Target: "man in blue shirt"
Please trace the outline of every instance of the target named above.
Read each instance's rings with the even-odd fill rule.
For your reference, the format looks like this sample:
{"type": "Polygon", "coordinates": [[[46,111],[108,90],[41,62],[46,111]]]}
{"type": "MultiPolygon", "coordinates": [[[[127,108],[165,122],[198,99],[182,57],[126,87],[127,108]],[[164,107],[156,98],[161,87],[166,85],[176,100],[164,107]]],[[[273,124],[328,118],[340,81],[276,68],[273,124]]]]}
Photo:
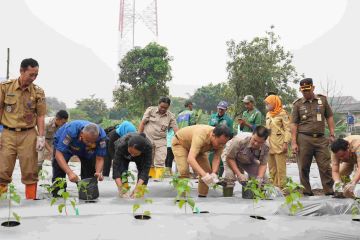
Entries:
{"type": "Polygon", "coordinates": [[[78,156],[81,162],[81,177],[82,179],[94,177],[95,176],[99,181],[103,181],[102,169],[103,171],[104,157],[106,154],[106,135],[104,130],[96,124],[83,120],[76,120],[62,126],[56,133],[54,140],[55,155],[52,162],[53,172],[53,183],[56,178],[64,178],[68,175],[69,180],[75,183],[79,181],[79,177],[71,170],[68,164],[69,159],[74,155],[78,156]]]}

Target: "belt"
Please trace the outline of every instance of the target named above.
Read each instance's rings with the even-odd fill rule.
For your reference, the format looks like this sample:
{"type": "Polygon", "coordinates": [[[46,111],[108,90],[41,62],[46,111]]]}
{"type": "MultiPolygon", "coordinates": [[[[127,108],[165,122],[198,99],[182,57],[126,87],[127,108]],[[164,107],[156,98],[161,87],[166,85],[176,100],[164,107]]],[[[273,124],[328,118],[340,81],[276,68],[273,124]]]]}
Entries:
{"type": "Polygon", "coordinates": [[[322,133],[313,133],[299,132],[301,134],[314,137],[315,138],[323,137],[325,135],[322,133]]]}
{"type": "Polygon", "coordinates": [[[11,128],[5,125],[3,125],[3,128],[8,130],[13,131],[20,132],[30,130],[34,128],[35,127],[25,128],[11,128]]]}

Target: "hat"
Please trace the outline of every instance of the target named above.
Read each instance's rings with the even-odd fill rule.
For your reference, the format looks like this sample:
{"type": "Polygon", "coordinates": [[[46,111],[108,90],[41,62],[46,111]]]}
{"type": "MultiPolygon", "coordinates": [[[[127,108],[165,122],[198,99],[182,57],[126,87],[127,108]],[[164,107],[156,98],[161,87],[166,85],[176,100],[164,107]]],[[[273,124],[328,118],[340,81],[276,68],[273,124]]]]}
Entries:
{"type": "Polygon", "coordinates": [[[306,79],[302,79],[300,82],[300,90],[302,91],[311,90],[312,86],[313,86],[313,82],[312,78],[304,78],[306,79]]]}
{"type": "Polygon", "coordinates": [[[254,103],[255,101],[254,97],[251,95],[247,95],[247,97],[246,95],[242,101],[245,103],[249,103],[250,102],[254,103]]]}
{"type": "Polygon", "coordinates": [[[218,105],[217,104],[217,108],[222,109],[227,109],[228,107],[228,103],[225,101],[220,101],[218,105]]]}

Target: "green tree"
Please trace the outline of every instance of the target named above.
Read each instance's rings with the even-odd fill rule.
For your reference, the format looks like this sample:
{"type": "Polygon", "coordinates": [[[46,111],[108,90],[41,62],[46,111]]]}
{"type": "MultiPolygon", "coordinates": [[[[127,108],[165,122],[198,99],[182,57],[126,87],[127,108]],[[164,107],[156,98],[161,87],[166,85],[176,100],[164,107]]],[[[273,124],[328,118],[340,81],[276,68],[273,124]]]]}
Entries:
{"type": "Polygon", "coordinates": [[[169,110],[177,116],[179,113],[185,109],[184,105],[186,100],[185,98],[179,97],[170,97],[171,101],[170,109],[169,110]]]}
{"type": "Polygon", "coordinates": [[[237,44],[233,39],[227,42],[229,60],[227,63],[227,67],[229,83],[234,92],[235,100],[235,105],[236,115],[240,113],[243,107],[242,98],[246,95],[250,94],[254,96],[256,101],[257,107],[264,112],[265,107],[263,101],[267,92],[271,91],[275,92],[281,96],[284,104],[290,104],[296,97],[296,90],[288,85],[291,83],[298,83],[299,77],[292,63],[293,59],[293,55],[288,51],[279,43],[280,37],[274,33],[272,25],[270,31],[266,31],[265,37],[256,37],[250,41],[243,40],[237,44]]]}
{"type": "Polygon", "coordinates": [[[165,96],[169,94],[169,89],[166,84],[172,79],[171,72],[170,61],[173,59],[169,56],[167,48],[155,43],[150,43],[144,48],[136,47],[127,53],[126,55],[119,64],[120,69],[119,80],[119,86],[113,93],[113,99],[118,109],[127,108],[132,116],[141,116],[147,107],[152,105],[156,105],[160,96],[165,96]]]}
{"type": "Polygon", "coordinates": [[[80,110],[86,114],[89,120],[95,123],[101,123],[101,122],[103,118],[107,118],[109,112],[105,102],[103,99],[95,98],[95,95],[91,95],[90,98],[86,98],[79,100],[76,101],[77,109],[80,110]]]}
{"type": "Polygon", "coordinates": [[[224,100],[229,102],[229,104],[233,102],[234,98],[232,96],[232,92],[227,83],[220,83],[218,84],[210,84],[197,89],[193,95],[192,94],[191,99],[196,105],[196,109],[201,109],[207,113],[209,114],[210,113],[216,111],[216,107],[220,101],[224,100]]]}
{"type": "Polygon", "coordinates": [[[69,109],[70,120],[90,120],[90,119],[86,112],[83,111],[77,108],[73,108],[69,109]]]}

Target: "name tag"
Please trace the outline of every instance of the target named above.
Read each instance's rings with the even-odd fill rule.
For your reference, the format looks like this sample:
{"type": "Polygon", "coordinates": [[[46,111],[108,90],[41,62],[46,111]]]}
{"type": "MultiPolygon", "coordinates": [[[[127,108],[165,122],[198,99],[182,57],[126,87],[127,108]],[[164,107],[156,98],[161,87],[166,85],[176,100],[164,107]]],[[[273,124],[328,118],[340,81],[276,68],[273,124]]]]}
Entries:
{"type": "Polygon", "coordinates": [[[322,117],[320,113],[318,113],[317,116],[317,121],[322,121],[322,117]]]}

